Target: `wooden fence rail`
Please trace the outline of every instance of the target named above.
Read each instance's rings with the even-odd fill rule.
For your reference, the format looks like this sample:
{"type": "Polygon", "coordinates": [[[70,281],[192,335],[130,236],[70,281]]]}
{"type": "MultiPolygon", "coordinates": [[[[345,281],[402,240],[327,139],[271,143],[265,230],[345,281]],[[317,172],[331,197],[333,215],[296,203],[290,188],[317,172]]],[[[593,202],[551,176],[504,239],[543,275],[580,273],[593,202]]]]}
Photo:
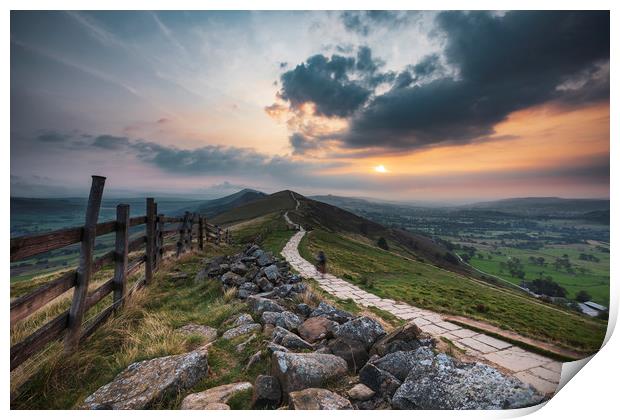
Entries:
{"type": "Polygon", "coordinates": [[[10,252],[10,262],[23,260],[53,250],[80,243],[80,255],[78,267],[62,274],[31,292],[12,300],[10,308],[10,327],[32,315],[49,303],[73,289],[73,295],[70,308],[46,323],[24,339],[11,347],[10,366],[11,371],[53,342],[64,339],[64,352],[75,352],[80,342],[89,336],[116,311],[121,309],[126,299],[135,291],[151,282],[154,274],[161,265],[162,260],[176,253],[177,257],[185,252],[193,250],[195,244],[202,251],[206,242],[231,242],[230,233],[227,229],[223,235],[221,228],[208,223],[204,216],[188,213],[181,217],[172,217],[157,213],[157,204],[153,198],[146,198],[146,216],[130,217],[130,205],[122,204],[117,205],[116,220],[97,223],[105,181],[105,177],[93,176],[84,226],[19,237],[11,239],[10,252]],[[95,237],[115,232],[114,249],[97,258],[93,258],[95,237]],[[113,263],[114,275],[94,290],[88,291],[93,274],[113,263]],[[84,314],[112,293],[112,303],[86,323],[83,322],[84,314]],[[137,273],[142,266],[145,274],[128,289],[127,284],[128,277],[137,273]],[[145,224],[145,233],[130,238],[129,228],[145,224]],[[143,249],[144,253],[137,256],[129,255],[143,249]]]}

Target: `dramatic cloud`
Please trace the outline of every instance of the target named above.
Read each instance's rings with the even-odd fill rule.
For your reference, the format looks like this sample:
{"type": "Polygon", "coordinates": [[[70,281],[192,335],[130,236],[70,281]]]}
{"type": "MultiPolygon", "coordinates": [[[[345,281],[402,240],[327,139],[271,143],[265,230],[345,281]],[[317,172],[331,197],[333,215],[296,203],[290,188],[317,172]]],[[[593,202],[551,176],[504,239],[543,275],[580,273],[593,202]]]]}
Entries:
{"type": "Polygon", "coordinates": [[[374,10],[372,11],[346,11],[341,13],[340,18],[343,24],[347,30],[366,36],[375,28],[378,26],[393,28],[400,26],[408,22],[411,17],[417,12],[389,11],[374,10]]]}
{"type": "MultiPolygon", "coordinates": [[[[516,110],[552,101],[569,104],[603,99],[609,96],[609,75],[603,71],[609,59],[609,14],[604,12],[508,12],[502,17],[483,12],[445,12],[437,16],[438,27],[445,35],[445,56],[449,64],[458,69],[458,76],[435,79],[427,83],[409,86],[405,76],[399,76],[395,88],[384,94],[375,97],[351,122],[350,132],[344,137],[345,145],[354,148],[374,146],[387,148],[412,149],[443,142],[464,142],[492,134],[494,126],[516,110]],[[586,81],[582,81],[571,88],[558,89],[572,80],[586,77],[586,81]]],[[[411,68],[418,76],[437,71],[437,59],[427,58],[411,68]]]]}

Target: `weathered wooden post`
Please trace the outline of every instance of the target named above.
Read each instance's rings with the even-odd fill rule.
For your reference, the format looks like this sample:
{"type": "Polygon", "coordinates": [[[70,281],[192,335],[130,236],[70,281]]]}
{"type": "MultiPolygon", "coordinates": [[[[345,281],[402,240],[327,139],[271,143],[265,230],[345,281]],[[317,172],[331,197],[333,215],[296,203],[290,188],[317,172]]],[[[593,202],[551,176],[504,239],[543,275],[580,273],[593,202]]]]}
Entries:
{"type": "Polygon", "coordinates": [[[88,288],[92,272],[92,264],[96,234],[96,229],[106,177],[93,175],[86,212],[81,244],[79,263],[77,271],[75,288],[72,303],[70,308],[66,335],[64,341],[64,352],[69,353],[76,350],[79,343],[81,332],[81,326],[84,314],[86,300],[88,288]]]}
{"type": "Polygon", "coordinates": [[[153,198],[146,198],[146,241],[145,276],[145,283],[147,284],[151,283],[153,278],[154,258],[155,236],[155,203],[153,198]]]}
{"type": "Polygon", "coordinates": [[[113,300],[115,304],[117,303],[122,306],[126,291],[127,272],[128,260],[128,232],[129,224],[130,206],[126,204],[120,204],[117,206],[116,219],[115,261],[114,274],[113,281],[114,285],[113,300]]]}
{"type": "Polygon", "coordinates": [[[198,231],[199,239],[199,248],[200,250],[204,250],[204,218],[200,216],[199,215],[198,224],[199,233],[198,231]]]}

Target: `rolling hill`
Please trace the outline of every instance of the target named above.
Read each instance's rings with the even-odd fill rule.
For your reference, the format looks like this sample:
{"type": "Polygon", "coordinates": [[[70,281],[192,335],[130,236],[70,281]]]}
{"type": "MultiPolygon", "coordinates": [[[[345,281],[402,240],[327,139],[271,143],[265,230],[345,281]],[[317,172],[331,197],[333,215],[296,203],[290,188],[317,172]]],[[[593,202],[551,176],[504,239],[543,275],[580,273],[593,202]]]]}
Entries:
{"type": "Polygon", "coordinates": [[[609,212],[610,206],[610,201],[603,199],[570,199],[554,197],[527,197],[523,198],[513,198],[487,202],[476,203],[460,207],[466,209],[480,209],[497,211],[521,215],[540,216],[573,217],[593,212],[609,212]]]}
{"type": "Polygon", "coordinates": [[[186,211],[195,212],[208,217],[212,217],[225,212],[242,205],[257,200],[266,196],[266,194],[262,192],[250,189],[244,189],[233,194],[223,197],[202,202],[196,206],[189,207],[183,210],[186,211]]]}

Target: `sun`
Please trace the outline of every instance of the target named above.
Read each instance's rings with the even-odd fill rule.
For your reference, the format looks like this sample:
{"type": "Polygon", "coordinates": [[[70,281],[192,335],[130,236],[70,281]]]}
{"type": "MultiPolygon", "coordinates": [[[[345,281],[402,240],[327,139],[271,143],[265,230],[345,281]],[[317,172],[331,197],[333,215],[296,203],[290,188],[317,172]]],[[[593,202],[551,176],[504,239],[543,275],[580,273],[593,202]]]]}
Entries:
{"type": "Polygon", "coordinates": [[[380,173],[384,173],[388,172],[384,165],[379,165],[374,167],[374,171],[380,173]]]}

